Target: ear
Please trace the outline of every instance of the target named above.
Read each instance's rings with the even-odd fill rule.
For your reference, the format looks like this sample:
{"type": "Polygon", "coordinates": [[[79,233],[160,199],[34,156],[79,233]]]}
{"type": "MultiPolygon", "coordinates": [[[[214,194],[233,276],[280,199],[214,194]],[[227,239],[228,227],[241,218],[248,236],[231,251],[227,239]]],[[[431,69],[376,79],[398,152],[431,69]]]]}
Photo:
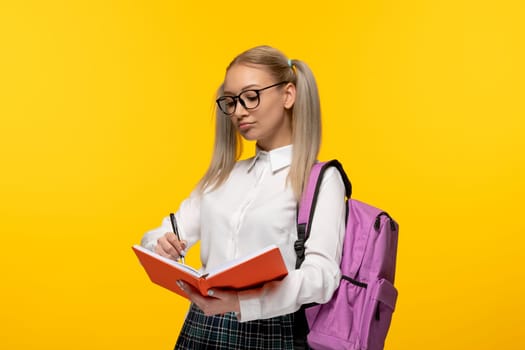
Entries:
{"type": "Polygon", "coordinates": [[[296,95],[296,88],[294,84],[292,83],[287,83],[284,89],[285,94],[284,95],[284,108],[286,109],[290,109],[294,106],[296,95]]]}

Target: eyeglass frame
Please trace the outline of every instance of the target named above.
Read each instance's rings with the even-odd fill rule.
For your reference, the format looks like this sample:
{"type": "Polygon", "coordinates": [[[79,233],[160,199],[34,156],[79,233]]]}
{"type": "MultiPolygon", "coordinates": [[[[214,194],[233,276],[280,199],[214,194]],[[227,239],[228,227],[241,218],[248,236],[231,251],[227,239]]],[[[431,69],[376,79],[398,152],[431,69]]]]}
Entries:
{"type": "Polygon", "coordinates": [[[218,107],[221,112],[227,116],[231,117],[235,112],[239,101],[243,108],[247,110],[251,110],[257,108],[260,104],[261,99],[260,98],[260,92],[283,84],[289,83],[289,81],[282,81],[260,89],[250,89],[242,91],[241,93],[235,96],[223,96],[219,97],[216,101],[218,107]],[[257,98],[257,102],[256,106],[248,108],[245,102],[241,97],[241,95],[247,92],[255,92],[257,98]],[[228,113],[221,108],[220,102],[228,98],[234,99],[235,105],[232,112],[228,113]]]}

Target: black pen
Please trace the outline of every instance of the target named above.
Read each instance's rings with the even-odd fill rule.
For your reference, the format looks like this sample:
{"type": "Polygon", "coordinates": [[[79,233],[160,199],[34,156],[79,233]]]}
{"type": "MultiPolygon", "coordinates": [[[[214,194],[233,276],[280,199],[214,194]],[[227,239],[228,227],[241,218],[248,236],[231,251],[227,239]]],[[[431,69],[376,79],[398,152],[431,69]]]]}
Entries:
{"type": "MultiPolygon", "coordinates": [[[[178,230],[178,228],[176,220],[174,213],[170,213],[170,219],[172,228],[176,236],[180,243],[181,239],[178,230]]],[[[180,257],[183,264],[185,264],[184,254],[180,254],[180,257]]]]}

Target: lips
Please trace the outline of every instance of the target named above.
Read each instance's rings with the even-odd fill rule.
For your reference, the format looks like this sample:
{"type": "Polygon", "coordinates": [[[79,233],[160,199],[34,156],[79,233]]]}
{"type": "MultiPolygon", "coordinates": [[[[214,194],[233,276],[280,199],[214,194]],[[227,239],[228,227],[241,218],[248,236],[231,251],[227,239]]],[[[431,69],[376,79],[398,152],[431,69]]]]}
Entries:
{"type": "Polygon", "coordinates": [[[238,126],[239,130],[246,130],[252,127],[253,123],[240,123],[238,126]]]}

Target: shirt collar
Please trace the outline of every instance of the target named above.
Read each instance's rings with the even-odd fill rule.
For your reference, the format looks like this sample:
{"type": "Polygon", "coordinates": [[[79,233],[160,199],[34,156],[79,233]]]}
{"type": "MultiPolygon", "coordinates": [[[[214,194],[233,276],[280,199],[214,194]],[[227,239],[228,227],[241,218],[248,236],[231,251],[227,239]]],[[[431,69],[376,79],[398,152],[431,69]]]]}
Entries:
{"type": "Polygon", "coordinates": [[[293,145],[288,145],[269,151],[265,151],[256,146],[256,154],[251,163],[248,169],[249,172],[258,160],[266,158],[269,160],[272,172],[275,172],[284,168],[290,166],[292,159],[292,155],[293,145]]]}

